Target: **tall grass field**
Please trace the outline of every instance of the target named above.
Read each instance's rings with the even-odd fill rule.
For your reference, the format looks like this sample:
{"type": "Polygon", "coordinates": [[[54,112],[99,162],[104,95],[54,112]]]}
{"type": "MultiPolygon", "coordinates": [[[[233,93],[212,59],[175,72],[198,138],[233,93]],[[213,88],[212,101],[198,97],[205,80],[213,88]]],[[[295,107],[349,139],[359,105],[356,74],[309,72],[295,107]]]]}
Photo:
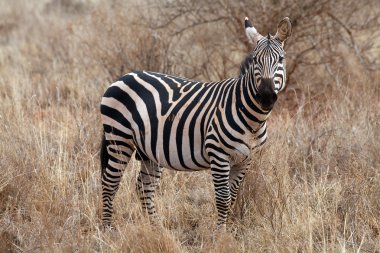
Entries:
{"type": "MultiPolygon", "coordinates": [[[[0,0],[0,252],[291,252],[335,252],[380,253],[380,70],[380,34],[378,30],[380,6],[377,1],[348,17],[342,8],[324,10],[334,3],[321,2],[313,8],[307,5],[309,1],[226,1],[147,1],[45,0],[37,1],[15,0],[0,0]],[[99,153],[102,130],[100,119],[100,101],[105,89],[122,75],[137,69],[151,70],[206,81],[215,81],[238,75],[240,62],[252,49],[245,38],[243,22],[247,15],[262,34],[275,33],[277,22],[287,15],[293,20],[293,34],[286,45],[289,80],[285,91],[281,93],[268,122],[268,142],[257,154],[244,182],[233,210],[227,233],[219,235],[216,226],[217,215],[210,171],[189,173],[165,170],[156,197],[156,204],[163,226],[151,225],[140,204],[135,188],[139,165],[134,159],[128,164],[114,203],[114,231],[101,230],[101,190],[99,153]],[[333,25],[341,28],[330,30],[333,25]]],[[[353,7],[342,4],[343,8],[353,7]]]]}

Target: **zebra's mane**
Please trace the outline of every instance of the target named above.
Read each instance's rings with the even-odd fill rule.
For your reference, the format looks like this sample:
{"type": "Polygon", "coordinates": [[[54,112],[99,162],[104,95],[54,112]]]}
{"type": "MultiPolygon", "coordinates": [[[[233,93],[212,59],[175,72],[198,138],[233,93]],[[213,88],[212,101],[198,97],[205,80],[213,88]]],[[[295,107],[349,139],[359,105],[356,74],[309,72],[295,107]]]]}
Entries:
{"type": "Polygon", "coordinates": [[[254,55],[250,54],[249,55],[245,57],[245,59],[241,62],[240,67],[240,75],[239,75],[240,77],[244,75],[249,69],[249,68],[253,61],[253,56],[254,55]]]}

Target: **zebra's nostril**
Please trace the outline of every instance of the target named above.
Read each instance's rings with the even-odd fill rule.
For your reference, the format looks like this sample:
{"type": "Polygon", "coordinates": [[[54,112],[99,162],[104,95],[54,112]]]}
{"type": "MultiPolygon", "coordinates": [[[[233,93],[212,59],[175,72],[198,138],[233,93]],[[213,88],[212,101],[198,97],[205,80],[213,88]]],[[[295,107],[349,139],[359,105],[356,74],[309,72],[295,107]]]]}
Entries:
{"type": "Polygon", "coordinates": [[[259,92],[256,96],[257,99],[260,103],[261,99],[261,96],[259,92]]]}
{"type": "Polygon", "coordinates": [[[272,96],[273,102],[276,102],[278,97],[277,98],[277,94],[275,92],[272,96]]]}
{"type": "Polygon", "coordinates": [[[265,91],[267,92],[259,93],[256,96],[258,102],[262,107],[264,110],[268,110],[272,109],[274,105],[277,100],[277,94],[273,92],[265,91]]]}

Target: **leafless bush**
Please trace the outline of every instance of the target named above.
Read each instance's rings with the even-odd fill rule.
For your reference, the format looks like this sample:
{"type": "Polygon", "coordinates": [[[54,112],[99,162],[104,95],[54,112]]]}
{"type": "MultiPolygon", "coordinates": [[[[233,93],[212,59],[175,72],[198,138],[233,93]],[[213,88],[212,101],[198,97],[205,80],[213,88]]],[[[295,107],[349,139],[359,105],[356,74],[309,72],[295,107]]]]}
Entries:
{"type": "MultiPolygon", "coordinates": [[[[211,47],[215,48],[213,42],[219,41],[221,47],[230,54],[224,56],[226,61],[232,62],[228,57],[235,52],[249,52],[249,46],[244,37],[242,22],[244,16],[250,17],[257,28],[263,34],[270,33],[274,34],[278,20],[285,16],[290,16],[293,26],[293,37],[287,42],[288,62],[288,75],[293,82],[302,76],[305,78],[310,77],[309,72],[317,66],[323,65],[328,73],[334,76],[344,68],[348,66],[347,55],[355,56],[366,69],[376,70],[380,67],[377,55],[379,43],[375,38],[379,37],[378,31],[380,12],[377,1],[368,1],[364,4],[353,1],[294,1],[271,1],[267,2],[257,1],[187,1],[171,2],[165,1],[155,2],[151,4],[159,10],[160,15],[149,15],[146,25],[156,30],[160,29],[166,31],[167,36],[176,36],[179,42],[184,35],[194,45],[199,38],[206,35],[201,31],[205,27],[209,28],[208,32],[212,34],[211,47]],[[303,75],[303,71],[309,73],[303,75]]],[[[205,66],[212,68],[214,58],[210,57],[205,66]]],[[[231,75],[228,71],[225,75],[231,75]]]]}
{"type": "Polygon", "coordinates": [[[77,0],[52,0],[46,4],[44,8],[46,12],[51,12],[56,13],[63,12],[67,14],[76,14],[81,13],[87,8],[88,8],[83,1],[77,0]]]}

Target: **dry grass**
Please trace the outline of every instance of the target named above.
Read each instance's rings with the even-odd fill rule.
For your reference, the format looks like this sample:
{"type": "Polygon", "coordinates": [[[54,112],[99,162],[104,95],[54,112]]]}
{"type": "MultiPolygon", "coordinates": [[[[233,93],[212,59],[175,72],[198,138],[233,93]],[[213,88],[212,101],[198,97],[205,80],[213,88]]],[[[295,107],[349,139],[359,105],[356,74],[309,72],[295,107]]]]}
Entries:
{"type": "Polygon", "coordinates": [[[201,70],[208,59],[202,50],[207,43],[214,45],[214,50],[227,55],[212,34],[206,34],[190,47],[189,42],[176,45],[168,41],[158,32],[153,36],[148,28],[138,25],[139,17],[134,11],[135,5],[130,1],[121,8],[89,1],[66,1],[34,2],[17,0],[9,4],[1,3],[0,22],[0,169],[0,252],[267,252],[380,252],[380,73],[366,71],[352,61],[352,69],[343,70],[332,79],[321,67],[312,73],[312,82],[303,75],[290,84],[289,89],[283,94],[269,123],[269,141],[247,176],[237,204],[229,233],[218,236],[214,234],[216,217],[211,180],[208,172],[184,173],[165,171],[156,201],[164,227],[152,227],[142,212],[134,188],[138,164],[135,160],[128,166],[115,202],[115,217],[116,231],[102,233],[99,229],[100,205],[100,171],[98,157],[101,128],[99,117],[99,102],[106,85],[119,75],[132,69],[142,68],[208,79],[236,73],[242,52],[235,52],[229,65],[212,66],[205,71],[201,70]],[[180,48],[187,44],[189,49],[180,48]]]}

